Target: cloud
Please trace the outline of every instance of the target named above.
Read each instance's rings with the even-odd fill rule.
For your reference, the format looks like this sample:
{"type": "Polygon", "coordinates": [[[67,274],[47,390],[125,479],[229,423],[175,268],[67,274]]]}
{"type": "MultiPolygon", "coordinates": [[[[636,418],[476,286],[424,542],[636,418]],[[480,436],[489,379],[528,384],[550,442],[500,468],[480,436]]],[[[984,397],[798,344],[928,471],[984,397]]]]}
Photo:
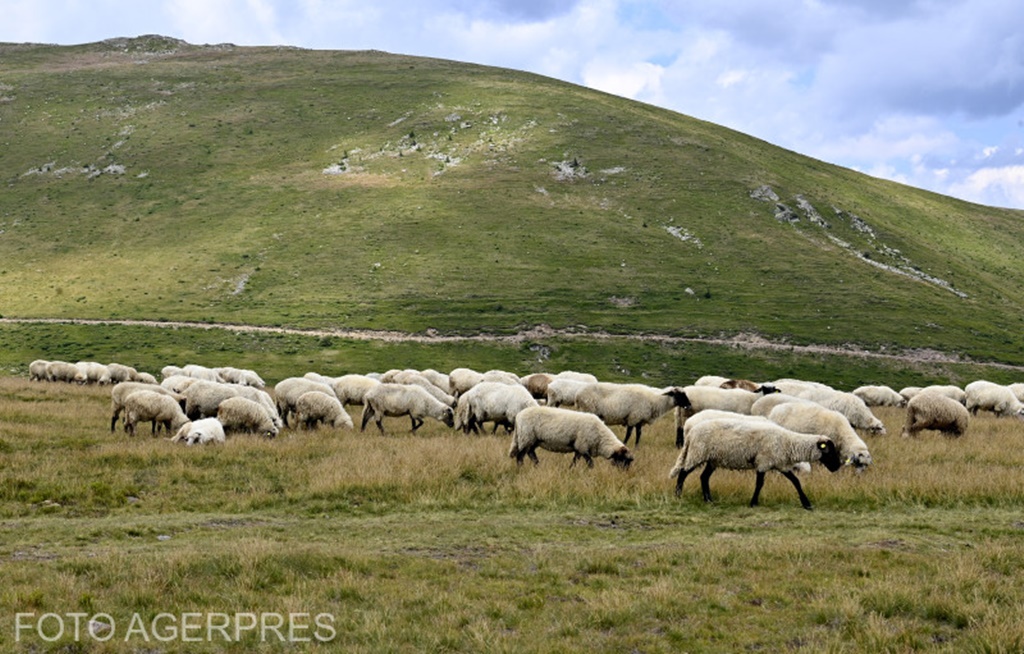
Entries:
{"type": "Polygon", "coordinates": [[[1024,165],[1009,166],[989,168],[981,168],[972,172],[963,180],[949,185],[948,190],[954,196],[977,202],[983,202],[1003,206],[1024,207],[1024,165]]]}

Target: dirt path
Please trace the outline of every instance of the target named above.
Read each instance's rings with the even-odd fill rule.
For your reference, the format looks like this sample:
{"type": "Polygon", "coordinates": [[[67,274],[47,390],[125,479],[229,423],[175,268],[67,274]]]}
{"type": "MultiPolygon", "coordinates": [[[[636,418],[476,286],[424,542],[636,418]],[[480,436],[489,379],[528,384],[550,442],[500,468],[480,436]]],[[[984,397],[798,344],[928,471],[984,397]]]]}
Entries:
{"type": "Polygon", "coordinates": [[[1002,369],[1024,371],[1024,366],[989,362],[975,362],[956,355],[928,349],[916,349],[893,352],[878,352],[865,350],[856,346],[798,345],[770,341],[757,335],[743,334],[728,338],[685,337],[654,334],[614,334],[574,329],[555,329],[543,324],[509,335],[487,334],[461,335],[442,334],[430,329],[423,334],[381,330],[339,329],[303,329],[253,325],[172,321],[26,318],[0,318],[0,324],[57,324],[139,326],[155,328],[179,328],[219,330],[241,333],[266,333],[321,337],[331,337],[370,341],[431,343],[476,342],[488,342],[514,344],[550,338],[604,340],[630,340],[671,344],[688,343],[727,346],[743,349],[785,351],[803,354],[817,354],[875,359],[913,363],[964,363],[1002,369]]]}

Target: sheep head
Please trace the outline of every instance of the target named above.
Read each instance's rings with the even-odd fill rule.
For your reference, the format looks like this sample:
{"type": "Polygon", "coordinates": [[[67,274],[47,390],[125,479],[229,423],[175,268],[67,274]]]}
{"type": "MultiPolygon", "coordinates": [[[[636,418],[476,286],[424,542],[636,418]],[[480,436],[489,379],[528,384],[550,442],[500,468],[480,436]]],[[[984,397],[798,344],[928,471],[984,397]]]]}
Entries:
{"type": "Polygon", "coordinates": [[[673,387],[663,393],[663,394],[672,398],[676,406],[686,409],[691,408],[691,404],[686,394],[682,388],[678,387],[673,387]]]}
{"type": "Polygon", "coordinates": [[[628,469],[633,461],[634,458],[626,446],[622,446],[615,451],[609,458],[612,464],[623,469],[628,469]]]}
{"type": "Polygon", "coordinates": [[[841,468],[843,464],[843,460],[840,456],[837,448],[832,440],[824,437],[817,441],[816,447],[820,453],[820,462],[831,472],[835,472],[841,468]]]}

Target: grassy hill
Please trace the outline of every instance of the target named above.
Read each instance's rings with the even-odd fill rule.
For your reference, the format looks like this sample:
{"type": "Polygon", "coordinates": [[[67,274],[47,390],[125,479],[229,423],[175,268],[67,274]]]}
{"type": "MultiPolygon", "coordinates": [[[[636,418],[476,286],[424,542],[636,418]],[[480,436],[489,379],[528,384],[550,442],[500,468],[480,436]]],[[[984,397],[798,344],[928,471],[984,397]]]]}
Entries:
{"type": "Polygon", "coordinates": [[[506,333],[537,324],[614,332],[707,336],[753,333],[775,341],[856,345],[872,350],[934,349],[980,360],[1024,364],[1024,213],[978,206],[858,174],[687,116],[539,76],[498,68],[383,53],[192,45],[160,37],[139,37],[78,46],[0,44],[0,179],[0,312],[4,317],[117,318],[244,323],[310,328],[362,328],[453,333],[506,333]]]}

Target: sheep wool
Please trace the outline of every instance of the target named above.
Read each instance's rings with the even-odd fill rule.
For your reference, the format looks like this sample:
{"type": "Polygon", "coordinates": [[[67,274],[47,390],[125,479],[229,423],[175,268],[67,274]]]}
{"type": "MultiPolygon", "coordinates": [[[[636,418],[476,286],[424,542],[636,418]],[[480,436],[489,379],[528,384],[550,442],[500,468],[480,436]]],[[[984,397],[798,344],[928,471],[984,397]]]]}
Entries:
{"type": "Polygon", "coordinates": [[[767,416],[770,420],[788,429],[800,433],[825,435],[834,442],[844,463],[851,465],[860,470],[872,464],[873,460],[868,447],[853,428],[845,416],[837,412],[813,403],[802,403],[797,402],[780,404],[767,416]]]}
{"type": "Polygon", "coordinates": [[[989,411],[1000,417],[1014,416],[1018,418],[1024,418],[1024,406],[1009,387],[982,380],[969,383],[965,388],[966,409],[974,416],[980,410],[989,411]]]}
{"type": "Polygon", "coordinates": [[[264,405],[256,401],[240,396],[225,398],[217,407],[216,417],[226,432],[240,432],[257,434],[270,438],[276,437],[279,432],[278,428],[274,423],[273,418],[264,405]]]}
{"type": "Polygon", "coordinates": [[[580,390],[576,397],[576,405],[578,409],[597,415],[608,425],[622,425],[626,427],[626,433],[623,442],[627,444],[634,430],[636,435],[635,444],[638,448],[641,435],[642,427],[653,422],[674,408],[690,409],[691,405],[687,392],[679,387],[672,387],[666,390],[657,389],[638,384],[595,383],[580,390]]]}
{"type": "Polygon", "coordinates": [[[31,362],[29,366],[29,375],[30,381],[48,381],[47,374],[47,366],[50,362],[46,360],[38,359],[31,362]]]}
{"type": "Polygon", "coordinates": [[[115,429],[117,420],[124,409],[127,398],[132,394],[139,391],[150,391],[165,394],[173,398],[178,403],[180,408],[185,400],[183,396],[172,392],[158,385],[153,385],[140,382],[122,382],[113,386],[111,390],[111,418],[110,429],[112,433],[115,429]]]}
{"type": "Polygon", "coordinates": [[[366,375],[354,374],[349,374],[336,377],[331,387],[336,396],[343,405],[348,404],[363,404],[365,395],[370,389],[380,384],[380,381],[366,375]]]}
{"type": "Polygon", "coordinates": [[[295,402],[303,393],[311,391],[319,391],[334,396],[334,391],[331,386],[302,377],[291,377],[278,382],[273,389],[278,412],[285,424],[287,426],[289,417],[295,410],[295,402]]]}
{"type": "Polygon", "coordinates": [[[49,361],[46,367],[46,377],[48,381],[55,382],[63,382],[81,384],[85,384],[87,380],[86,374],[76,365],[68,362],[60,361],[49,361]]]}
{"type": "Polygon", "coordinates": [[[381,433],[385,433],[382,422],[384,417],[397,417],[409,415],[413,434],[423,423],[425,417],[430,417],[452,427],[454,423],[452,408],[436,399],[426,390],[420,386],[388,383],[381,383],[366,393],[360,431],[364,431],[371,418],[376,424],[381,433]]]}
{"type": "Polygon", "coordinates": [[[188,445],[215,443],[225,443],[226,435],[223,427],[217,418],[206,418],[185,423],[170,440],[174,442],[184,441],[188,445]]]}
{"type": "MultiPolygon", "coordinates": [[[[157,433],[158,426],[164,426],[169,433],[177,432],[183,424],[189,422],[179,403],[170,395],[153,390],[139,390],[127,396],[124,401],[125,421],[125,432],[134,437],[137,423],[148,421],[153,425],[153,435],[157,433]]],[[[153,386],[155,390],[160,386],[153,386]]]]}
{"type": "Polygon", "coordinates": [[[321,423],[334,428],[353,428],[353,421],[337,397],[318,391],[310,391],[300,395],[296,401],[295,410],[295,418],[297,423],[307,429],[313,429],[321,423]]]}
{"type": "Polygon", "coordinates": [[[861,399],[868,407],[877,406],[886,406],[901,407],[906,404],[907,399],[890,387],[883,385],[864,385],[853,390],[852,393],[861,399]]]}
{"type": "Polygon", "coordinates": [[[802,462],[820,461],[829,471],[837,471],[843,465],[833,440],[822,435],[797,433],[778,425],[769,425],[748,419],[737,420],[715,419],[697,423],[687,434],[684,445],[668,476],[677,478],[675,493],[680,496],[686,476],[699,467],[705,467],[700,477],[704,501],[712,501],[709,485],[709,480],[715,469],[747,470],[752,469],[756,471],[755,491],[749,505],[757,506],[766,473],[776,469],[793,484],[804,508],[810,510],[812,506],[791,468],[802,462]]]}
{"type": "Polygon", "coordinates": [[[499,425],[504,426],[509,433],[514,429],[516,417],[520,411],[531,406],[539,405],[525,386],[504,384],[500,382],[481,382],[460,396],[457,402],[454,418],[454,427],[466,433],[479,433],[479,426],[486,422],[494,422],[494,433],[499,425]]]}
{"type": "Polygon", "coordinates": [[[593,458],[599,456],[607,459],[615,465],[626,468],[632,463],[633,457],[628,448],[599,417],[593,414],[552,407],[538,406],[524,409],[518,414],[509,453],[521,466],[524,457],[528,457],[536,464],[540,463],[535,453],[538,447],[555,453],[574,453],[570,468],[582,457],[589,467],[593,467],[593,458]]]}
{"type": "Polygon", "coordinates": [[[959,402],[943,394],[934,392],[922,392],[913,396],[907,404],[906,419],[901,434],[905,437],[917,436],[924,429],[939,431],[948,436],[962,436],[966,434],[969,421],[969,413],[967,408],[959,402]]]}

